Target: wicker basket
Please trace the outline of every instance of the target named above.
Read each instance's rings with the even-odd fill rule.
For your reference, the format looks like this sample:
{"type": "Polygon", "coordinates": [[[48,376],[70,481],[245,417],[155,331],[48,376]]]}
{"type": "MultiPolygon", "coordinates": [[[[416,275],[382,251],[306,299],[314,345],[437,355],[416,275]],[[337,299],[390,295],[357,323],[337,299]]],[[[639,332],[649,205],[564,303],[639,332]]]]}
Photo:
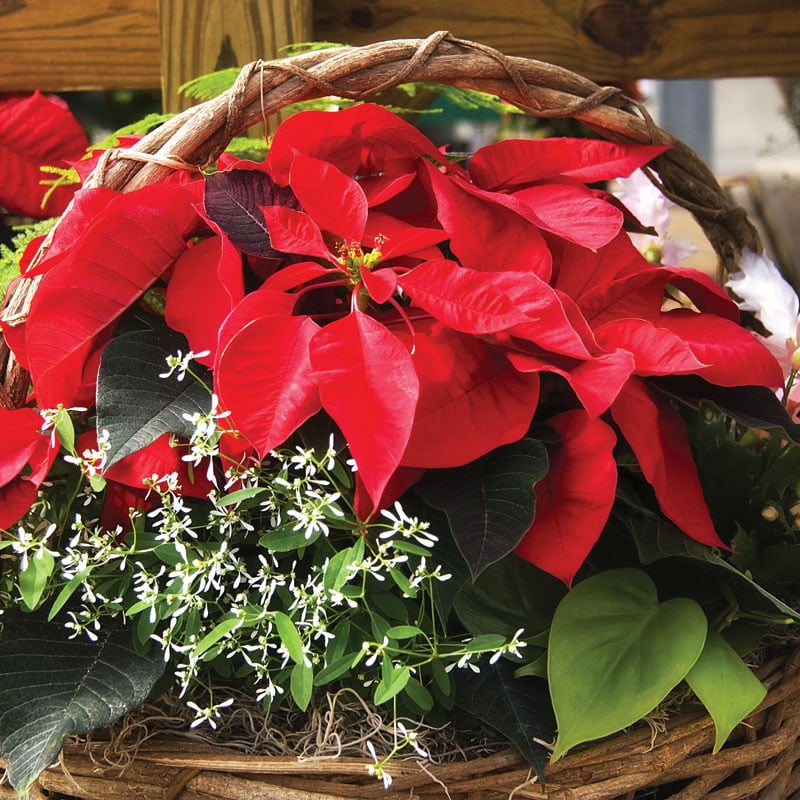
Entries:
{"type": "MultiPolygon", "coordinates": [[[[668,729],[655,735],[647,725],[571,753],[548,768],[545,792],[517,753],[509,751],[465,762],[441,764],[400,761],[393,767],[394,783],[385,793],[367,771],[367,760],[315,760],[233,755],[228,750],[190,745],[176,738],[146,743],[125,771],[102,764],[103,742],[65,748],[60,765],[44,772],[30,797],[75,797],[90,800],[191,800],[195,798],[321,800],[374,797],[475,799],[507,797],[588,800],[634,797],[634,792],[690,800],[697,798],[779,800],[800,795],[800,743],[800,657],[787,654],[761,667],[760,676],[770,690],[762,705],[734,733],[723,751],[713,756],[714,727],[703,710],[686,711],[668,721],[668,729]]],[[[567,70],[541,62],[504,55],[488,47],[440,32],[424,40],[398,40],[362,47],[311,52],[279,62],[256,62],[245,67],[232,89],[217,98],[187,110],[145,137],[132,149],[107,152],[87,184],[128,191],[157,181],[172,169],[196,170],[214,161],[232,138],[290,103],[328,95],[363,99],[406,82],[429,80],[489,92],[537,117],[573,117],[611,141],[673,145],[652,164],[652,176],[670,198],[693,213],[718,255],[722,272],[733,269],[743,248],[760,251],[758,236],[742,209],[733,206],[704,163],[686,146],[656,126],[642,107],[611,86],[603,88],[567,70]]],[[[23,404],[28,379],[12,361],[6,365],[0,403],[12,407],[23,404]]],[[[3,315],[8,319],[25,313],[33,284],[19,287],[3,315]]],[[[0,785],[0,798],[14,795],[0,785]]]]}

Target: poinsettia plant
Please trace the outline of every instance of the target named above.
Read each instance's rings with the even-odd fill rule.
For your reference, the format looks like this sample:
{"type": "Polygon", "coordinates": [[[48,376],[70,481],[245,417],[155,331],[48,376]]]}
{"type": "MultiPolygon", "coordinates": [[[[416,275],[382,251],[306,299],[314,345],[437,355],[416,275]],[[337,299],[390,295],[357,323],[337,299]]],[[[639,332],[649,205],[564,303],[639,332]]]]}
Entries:
{"type": "MultiPolygon", "coordinates": [[[[220,715],[219,687],[243,682],[268,705],[288,696],[303,709],[321,687],[348,682],[376,705],[398,704],[413,717],[442,720],[454,702],[501,728],[542,769],[546,742],[558,733],[552,757],[638,721],[685,679],[716,720],[718,748],[765,693],[738,653],[746,620],[794,623],[796,578],[779,565],[778,551],[797,559],[798,429],[781,403],[787,375],[763,339],[741,326],[737,303],[703,272],[646,259],[629,235],[653,233],[604,186],[655,160],[666,148],[567,138],[500,141],[460,163],[386,108],[365,103],[342,110],[297,112],[278,127],[263,163],[224,154],[212,170],[175,172],[156,184],[125,193],[82,187],[48,239],[27,246],[17,287],[34,287],[27,315],[5,320],[2,334],[32,381],[26,406],[0,412],[0,547],[14,566],[3,574],[5,675],[19,662],[35,618],[40,638],[64,647],[127,647],[136,679],[122,711],[142,701],[167,662],[202,724],[220,715]],[[490,708],[499,694],[513,722],[490,708]],[[63,642],[48,624],[75,637],[63,642]]],[[[32,766],[18,704],[0,719],[0,748],[23,789],[52,758],[70,725],[55,728],[32,766]]],[[[103,707],[82,730],[105,724],[115,715],[103,707]]],[[[33,691],[39,703],[51,696],[44,682],[33,691]]],[[[77,165],[84,176],[96,164],[96,155],[77,165]]]]}

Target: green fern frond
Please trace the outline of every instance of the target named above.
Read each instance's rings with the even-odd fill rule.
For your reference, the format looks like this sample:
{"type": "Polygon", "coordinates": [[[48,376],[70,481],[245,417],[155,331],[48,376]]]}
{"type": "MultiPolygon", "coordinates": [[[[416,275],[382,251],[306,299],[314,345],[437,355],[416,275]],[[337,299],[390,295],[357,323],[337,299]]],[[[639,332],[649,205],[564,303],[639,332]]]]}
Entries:
{"type": "Polygon", "coordinates": [[[204,101],[216,97],[233,86],[240,72],[240,68],[234,67],[217,71],[191,79],[179,87],[179,92],[190,99],[204,101]]]}
{"type": "Polygon", "coordinates": [[[418,82],[400,85],[396,87],[412,97],[419,91],[429,91],[439,96],[456,107],[469,111],[489,109],[501,116],[509,113],[524,114],[524,112],[493,95],[474,90],[442,84],[427,82],[418,82]]]}
{"type": "Polygon", "coordinates": [[[167,114],[151,113],[135,122],[122,127],[115,131],[98,143],[91,145],[87,152],[87,155],[97,149],[109,149],[117,146],[121,137],[133,135],[145,135],[155,128],[172,118],[174,114],[167,114]]]}
{"type": "Polygon", "coordinates": [[[263,139],[259,139],[241,136],[233,138],[226,149],[227,152],[241,159],[259,162],[264,160],[268,149],[266,143],[263,139]]]}
{"type": "Polygon", "coordinates": [[[319,41],[315,42],[305,42],[291,43],[280,48],[283,57],[291,57],[305,53],[330,49],[349,48],[349,46],[344,44],[325,41],[319,41]]]}

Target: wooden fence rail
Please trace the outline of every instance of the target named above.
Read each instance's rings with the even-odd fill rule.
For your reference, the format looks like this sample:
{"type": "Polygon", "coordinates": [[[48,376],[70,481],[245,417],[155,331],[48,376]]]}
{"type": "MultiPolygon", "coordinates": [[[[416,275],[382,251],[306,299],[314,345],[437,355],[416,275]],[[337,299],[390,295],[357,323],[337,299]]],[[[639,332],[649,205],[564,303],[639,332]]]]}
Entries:
{"type": "Polygon", "coordinates": [[[181,82],[203,72],[277,54],[280,47],[292,41],[325,40],[356,45],[389,38],[425,36],[437,29],[448,29],[458,36],[480,40],[511,54],[524,55],[558,63],[602,82],[645,77],[669,78],[765,75],[800,75],[800,0],[509,0],[325,0],[93,0],[87,3],[64,0],[0,0],[0,91],[131,88],[146,89],[163,88],[170,99],[181,82]]]}

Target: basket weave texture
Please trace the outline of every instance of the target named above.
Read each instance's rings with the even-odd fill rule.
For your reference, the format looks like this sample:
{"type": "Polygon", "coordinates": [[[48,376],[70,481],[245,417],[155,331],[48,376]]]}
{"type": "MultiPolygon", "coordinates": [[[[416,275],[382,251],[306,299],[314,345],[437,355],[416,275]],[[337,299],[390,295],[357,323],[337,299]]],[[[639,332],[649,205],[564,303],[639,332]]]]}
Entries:
{"type": "MultiPolygon", "coordinates": [[[[800,743],[800,654],[788,654],[762,666],[759,676],[770,689],[764,703],[736,730],[721,753],[712,755],[715,727],[703,710],[686,711],[668,721],[666,731],[655,734],[647,725],[578,750],[548,767],[544,790],[517,752],[509,751],[460,763],[433,764],[399,760],[393,767],[394,783],[385,793],[367,771],[368,761],[355,759],[315,760],[235,755],[222,748],[192,745],[175,737],[147,742],[124,771],[102,763],[103,741],[65,748],[60,765],[44,772],[30,797],[74,797],[89,800],[192,800],[202,798],[293,800],[343,800],[347,798],[442,798],[478,800],[512,796],[556,800],[606,800],[648,795],[686,800],[781,799],[800,796],[800,743]]],[[[218,98],[186,110],[144,138],[131,149],[108,151],[86,184],[128,191],[156,182],[173,169],[200,170],[216,159],[233,137],[292,103],[330,95],[363,100],[403,83],[421,81],[437,82],[491,93],[536,117],[578,119],[610,141],[672,145],[652,164],[651,176],[670,198],[693,213],[718,255],[722,272],[734,269],[743,248],[760,251],[758,236],[742,209],[734,207],[705,164],[688,147],[655,125],[645,110],[614,87],[602,87],[565,69],[534,60],[506,56],[486,46],[439,32],[424,40],[399,40],[361,47],[311,52],[277,62],[255,62],[245,67],[233,87],[218,98]]],[[[5,367],[0,396],[2,406],[22,406],[28,379],[11,360],[5,367]]],[[[22,282],[2,314],[8,320],[25,314],[35,282],[22,282]]],[[[0,785],[0,798],[14,795],[0,785]]]]}

